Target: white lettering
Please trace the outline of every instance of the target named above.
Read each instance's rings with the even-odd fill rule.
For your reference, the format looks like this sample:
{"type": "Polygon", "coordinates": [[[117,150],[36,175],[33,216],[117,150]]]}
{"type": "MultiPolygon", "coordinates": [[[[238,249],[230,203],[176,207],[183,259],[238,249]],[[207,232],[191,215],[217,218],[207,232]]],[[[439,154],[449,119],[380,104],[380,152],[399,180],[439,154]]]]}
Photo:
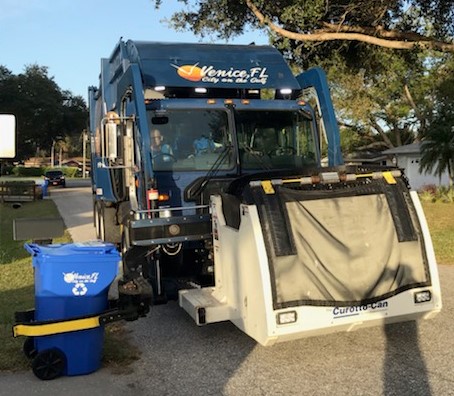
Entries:
{"type": "Polygon", "coordinates": [[[66,283],[77,283],[75,284],[84,283],[96,283],[98,279],[99,275],[99,273],[98,272],[94,272],[90,274],[80,274],[76,272],[72,271],[74,272],[67,273],[63,273],[63,278],[66,283]]]}
{"type": "Polygon", "coordinates": [[[215,69],[212,65],[201,67],[202,82],[218,83],[219,81],[227,83],[245,83],[250,82],[265,85],[269,76],[266,72],[266,68],[258,67],[254,67],[249,70],[241,69],[235,69],[232,67],[229,69],[215,69]]]}

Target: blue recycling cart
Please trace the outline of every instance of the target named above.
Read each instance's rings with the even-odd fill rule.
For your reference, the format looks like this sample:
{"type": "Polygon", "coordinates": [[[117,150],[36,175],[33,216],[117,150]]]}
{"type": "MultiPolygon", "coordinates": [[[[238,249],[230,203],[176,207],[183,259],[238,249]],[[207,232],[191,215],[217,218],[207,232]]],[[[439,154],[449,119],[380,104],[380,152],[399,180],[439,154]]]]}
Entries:
{"type": "Polygon", "coordinates": [[[121,256],[114,245],[97,241],[86,243],[62,244],[47,245],[25,244],[26,250],[32,254],[32,262],[34,270],[35,290],[35,309],[27,312],[27,317],[24,321],[24,313],[16,313],[16,321],[22,316],[21,320],[12,327],[14,336],[24,335],[28,337],[24,344],[24,353],[32,359],[32,370],[38,378],[46,380],[55,378],[61,375],[79,375],[91,373],[99,368],[101,363],[105,321],[99,319],[104,315],[110,316],[108,309],[108,291],[117,274],[121,256]]]}

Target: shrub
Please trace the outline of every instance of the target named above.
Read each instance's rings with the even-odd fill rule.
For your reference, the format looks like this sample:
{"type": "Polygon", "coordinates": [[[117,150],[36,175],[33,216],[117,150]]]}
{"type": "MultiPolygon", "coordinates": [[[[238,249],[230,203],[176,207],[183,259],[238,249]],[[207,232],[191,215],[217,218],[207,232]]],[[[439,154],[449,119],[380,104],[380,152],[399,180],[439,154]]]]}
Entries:
{"type": "Polygon", "coordinates": [[[442,202],[447,203],[454,203],[454,190],[444,186],[443,186],[439,188],[438,192],[439,198],[442,202]]]}
{"type": "Polygon", "coordinates": [[[13,173],[14,166],[10,165],[3,165],[0,167],[1,169],[1,175],[9,175],[13,173]]]}
{"type": "Polygon", "coordinates": [[[13,173],[15,176],[28,177],[38,177],[43,175],[44,173],[44,168],[42,167],[26,167],[21,166],[13,168],[13,173]]]}
{"type": "Polygon", "coordinates": [[[419,194],[419,198],[420,196],[421,201],[428,202],[435,202],[440,201],[444,203],[454,203],[454,190],[450,188],[445,186],[426,185],[421,188],[419,194]]]}
{"type": "Polygon", "coordinates": [[[78,168],[76,167],[68,167],[64,166],[60,168],[53,168],[47,167],[43,169],[43,174],[48,171],[53,170],[61,170],[63,173],[65,177],[73,178],[78,176],[78,168]]]}

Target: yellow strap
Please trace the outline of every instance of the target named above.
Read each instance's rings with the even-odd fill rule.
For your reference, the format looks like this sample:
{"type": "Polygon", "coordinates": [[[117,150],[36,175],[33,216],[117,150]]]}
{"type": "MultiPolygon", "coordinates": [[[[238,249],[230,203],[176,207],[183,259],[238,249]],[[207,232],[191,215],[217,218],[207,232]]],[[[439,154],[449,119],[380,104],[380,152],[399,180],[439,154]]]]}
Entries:
{"type": "Polygon", "coordinates": [[[43,336],[56,334],[88,329],[95,328],[100,326],[99,321],[99,316],[88,318],[64,321],[61,322],[38,325],[18,324],[13,326],[13,333],[14,337],[21,336],[43,336]]]}
{"type": "Polygon", "coordinates": [[[262,183],[261,184],[263,189],[266,194],[274,194],[275,192],[275,191],[272,184],[271,180],[264,180],[260,182],[262,183]]]}
{"type": "Polygon", "coordinates": [[[383,172],[383,176],[387,183],[390,184],[397,184],[397,183],[394,177],[390,171],[385,171],[387,172],[383,172]]]}

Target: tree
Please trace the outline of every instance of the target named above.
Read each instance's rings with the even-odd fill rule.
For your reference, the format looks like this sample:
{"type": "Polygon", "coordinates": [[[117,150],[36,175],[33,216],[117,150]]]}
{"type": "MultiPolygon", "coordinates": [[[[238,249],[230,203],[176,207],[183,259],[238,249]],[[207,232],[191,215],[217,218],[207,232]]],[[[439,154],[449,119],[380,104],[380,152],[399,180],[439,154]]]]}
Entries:
{"type": "Polygon", "coordinates": [[[0,65],[0,108],[3,113],[10,113],[15,115],[17,120],[18,144],[17,159],[24,159],[35,155],[44,149],[49,155],[55,136],[79,136],[81,131],[86,127],[87,111],[82,98],[77,96],[73,97],[70,92],[61,90],[52,78],[48,76],[48,69],[42,66],[34,65],[25,66],[25,72],[18,75],[12,74],[9,70],[0,65]]]}
{"type": "Polygon", "coordinates": [[[453,189],[454,179],[454,61],[453,57],[449,57],[437,71],[434,81],[436,87],[435,94],[437,98],[433,111],[433,117],[427,128],[427,132],[421,146],[422,155],[419,170],[436,174],[440,176],[447,170],[450,181],[450,188],[453,189]]]}
{"type": "MultiPolygon", "coordinates": [[[[173,15],[170,21],[172,25],[178,29],[191,29],[197,35],[214,34],[219,38],[226,39],[242,33],[248,27],[268,29],[271,35],[278,36],[282,39],[302,43],[315,43],[339,41],[356,41],[394,49],[433,49],[454,52],[454,45],[452,41],[454,30],[454,5],[452,0],[438,0],[434,1],[420,0],[357,0],[353,1],[335,0],[284,0],[280,1],[252,0],[202,0],[194,2],[186,0],[178,0],[185,5],[186,9],[173,15]]],[[[154,0],[155,6],[159,7],[161,0],[154,0]]]]}
{"type": "Polygon", "coordinates": [[[420,164],[420,171],[424,171],[427,173],[435,173],[440,178],[445,171],[448,172],[450,188],[451,190],[454,185],[454,114],[450,112],[445,114],[440,114],[437,119],[431,126],[430,132],[427,135],[421,146],[422,154],[420,164]]]}
{"type": "MultiPolygon", "coordinates": [[[[354,1],[334,0],[285,0],[272,2],[261,0],[240,0],[235,2],[226,0],[195,1],[179,0],[184,3],[183,10],[174,14],[168,22],[178,30],[191,30],[202,37],[210,35],[226,40],[243,33],[246,28],[261,29],[269,32],[270,42],[280,50],[293,66],[303,70],[315,65],[324,67],[327,71],[343,133],[357,133],[357,139],[343,139],[351,149],[358,148],[381,150],[408,143],[423,138],[431,121],[437,98],[434,81],[439,79],[438,70],[442,68],[446,57],[433,49],[447,51],[448,57],[454,49],[452,42],[454,35],[454,3],[450,0],[438,0],[430,2],[423,0],[358,0],[354,1]]],[[[155,6],[159,7],[160,1],[154,0],[155,6]]]]}
{"type": "Polygon", "coordinates": [[[345,129],[353,130],[361,133],[362,138],[357,147],[374,151],[379,151],[423,139],[433,115],[433,109],[439,99],[436,94],[439,70],[444,66],[444,60],[428,57],[426,53],[395,52],[391,50],[382,48],[375,48],[370,53],[369,60],[370,66],[360,68],[348,64],[348,60],[337,55],[321,63],[327,71],[331,86],[331,91],[337,111],[338,118],[345,129]]]}

